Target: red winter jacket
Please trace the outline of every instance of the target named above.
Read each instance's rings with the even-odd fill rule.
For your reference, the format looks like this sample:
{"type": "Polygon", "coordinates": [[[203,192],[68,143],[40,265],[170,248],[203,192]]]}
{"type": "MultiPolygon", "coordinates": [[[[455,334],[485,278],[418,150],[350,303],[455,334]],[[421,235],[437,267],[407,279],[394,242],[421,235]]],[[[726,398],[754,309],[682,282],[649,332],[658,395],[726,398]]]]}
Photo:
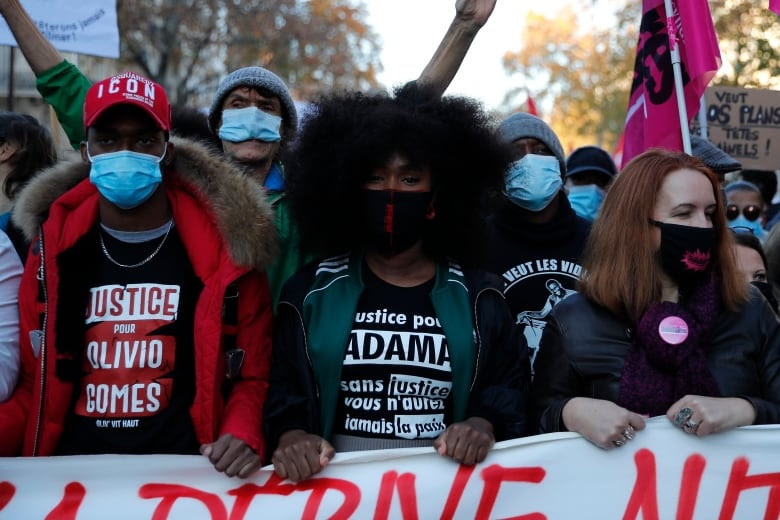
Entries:
{"type": "MultiPolygon", "coordinates": [[[[196,274],[203,284],[194,315],[195,398],[190,410],[196,435],[200,443],[211,443],[226,432],[241,439],[262,456],[264,451],[261,420],[269,373],[272,311],[267,279],[263,271],[272,258],[275,242],[272,211],[261,188],[229,165],[210,155],[199,145],[182,140],[176,142],[174,165],[164,175],[163,183],[178,231],[196,274]],[[236,345],[246,352],[239,379],[226,400],[222,398],[221,387],[224,372],[222,307],[226,286],[237,280],[238,287],[236,345]]],[[[98,219],[98,192],[88,179],[89,165],[82,163],[64,163],[38,176],[20,195],[15,207],[14,218],[31,238],[42,232],[42,241],[34,240],[20,287],[21,351],[22,364],[19,384],[11,398],[0,406],[0,455],[51,455],[56,449],[72,399],[73,384],[57,378],[55,368],[58,360],[69,355],[57,350],[56,325],[57,300],[68,296],[59,292],[58,256],[92,228],[98,219]],[[30,333],[42,328],[44,332],[38,357],[33,351],[30,333]],[[38,276],[43,258],[45,303],[39,300],[38,276]]]]}

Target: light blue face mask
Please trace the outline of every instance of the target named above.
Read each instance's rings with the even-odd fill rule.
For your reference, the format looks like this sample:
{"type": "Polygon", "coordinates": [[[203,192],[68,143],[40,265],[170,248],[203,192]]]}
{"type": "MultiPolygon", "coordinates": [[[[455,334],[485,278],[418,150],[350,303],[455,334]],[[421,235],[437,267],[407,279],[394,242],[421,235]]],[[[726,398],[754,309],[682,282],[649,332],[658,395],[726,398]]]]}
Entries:
{"type": "Polygon", "coordinates": [[[104,197],[118,207],[125,210],[135,208],[150,198],[162,180],[162,176],[159,164],[166,154],[161,157],[124,150],[92,156],[87,149],[87,155],[91,163],[90,180],[104,197]]]}
{"type": "Polygon", "coordinates": [[[222,114],[222,123],[218,134],[221,140],[233,142],[243,142],[248,140],[255,139],[266,142],[278,142],[282,139],[279,132],[282,121],[281,117],[262,111],[256,107],[252,106],[239,109],[225,109],[222,114]]]}
{"type": "Polygon", "coordinates": [[[559,160],[555,157],[532,154],[528,154],[511,165],[506,177],[505,193],[512,202],[525,209],[535,212],[541,211],[548,206],[561,189],[562,183],[559,160]]]}
{"type": "Polygon", "coordinates": [[[740,213],[734,220],[728,220],[728,227],[733,229],[736,228],[748,228],[760,241],[762,245],[766,237],[767,233],[762,227],[760,218],[753,221],[749,220],[740,213]]]}
{"type": "Polygon", "coordinates": [[[574,185],[568,186],[568,198],[571,206],[575,213],[582,218],[592,221],[596,218],[599,209],[604,197],[604,190],[594,184],[586,185],[574,185]]]}

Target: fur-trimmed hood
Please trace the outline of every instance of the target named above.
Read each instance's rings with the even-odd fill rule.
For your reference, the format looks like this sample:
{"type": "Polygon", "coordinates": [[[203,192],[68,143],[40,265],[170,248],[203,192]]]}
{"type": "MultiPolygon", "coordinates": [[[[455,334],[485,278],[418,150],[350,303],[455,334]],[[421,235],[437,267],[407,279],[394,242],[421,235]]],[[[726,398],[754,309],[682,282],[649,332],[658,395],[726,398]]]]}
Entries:
{"type": "MultiPolygon", "coordinates": [[[[171,136],[174,147],[174,161],[167,171],[174,171],[181,178],[187,181],[208,200],[220,233],[225,241],[230,258],[236,265],[264,270],[270,265],[276,253],[277,242],[273,210],[262,187],[224,159],[194,141],[171,136]]],[[[35,238],[42,223],[47,218],[50,206],[58,197],[89,177],[90,165],[81,161],[72,161],[61,162],[37,174],[18,195],[13,208],[13,220],[22,230],[29,241],[35,238]]]]}

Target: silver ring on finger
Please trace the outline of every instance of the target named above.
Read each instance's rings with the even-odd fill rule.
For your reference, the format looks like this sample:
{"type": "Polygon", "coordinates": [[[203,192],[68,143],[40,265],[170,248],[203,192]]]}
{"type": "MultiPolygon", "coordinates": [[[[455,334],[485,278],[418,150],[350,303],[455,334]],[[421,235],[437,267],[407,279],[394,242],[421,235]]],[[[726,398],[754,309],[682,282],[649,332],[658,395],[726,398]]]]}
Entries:
{"type": "Polygon", "coordinates": [[[675,426],[679,427],[683,427],[685,422],[689,420],[693,414],[692,408],[686,407],[680,410],[676,415],[673,422],[675,426]]]}
{"type": "Polygon", "coordinates": [[[621,439],[617,440],[612,441],[613,445],[617,447],[620,447],[624,445],[625,443],[625,441],[621,439]]]}
{"type": "Polygon", "coordinates": [[[695,434],[698,429],[699,425],[700,427],[701,422],[697,422],[690,419],[683,424],[683,429],[686,433],[695,434]]]}
{"type": "Polygon", "coordinates": [[[631,440],[633,439],[635,434],[635,429],[630,424],[623,432],[623,437],[627,440],[631,440]]]}

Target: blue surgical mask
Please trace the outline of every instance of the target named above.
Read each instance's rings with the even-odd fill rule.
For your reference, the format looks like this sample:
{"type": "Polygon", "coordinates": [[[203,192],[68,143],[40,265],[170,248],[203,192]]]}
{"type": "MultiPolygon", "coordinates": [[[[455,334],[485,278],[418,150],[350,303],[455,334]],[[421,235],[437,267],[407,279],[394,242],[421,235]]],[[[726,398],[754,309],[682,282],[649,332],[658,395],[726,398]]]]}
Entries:
{"type": "Polygon", "coordinates": [[[604,197],[604,190],[594,184],[586,185],[572,185],[568,187],[568,198],[571,206],[575,213],[582,218],[592,221],[596,218],[599,209],[604,197]]]}
{"type": "Polygon", "coordinates": [[[282,121],[281,117],[262,111],[256,107],[251,106],[239,109],[225,109],[222,114],[222,123],[219,130],[220,139],[232,142],[242,142],[254,139],[266,142],[278,142],[282,139],[279,132],[282,121]]]}
{"type": "Polygon", "coordinates": [[[750,221],[741,214],[740,214],[733,220],[728,220],[728,228],[748,228],[752,233],[755,236],[763,243],[766,237],[767,233],[762,227],[760,218],[753,221],[750,221]]]}
{"type": "Polygon", "coordinates": [[[556,157],[532,154],[528,154],[512,164],[506,176],[505,189],[506,195],[512,202],[525,209],[535,212],[541,211],[549,205],[561,189],[562,183],[559,161],[556,157]]]}
{"type": "Polygon", "coordinates": [[[91,163],[90,180],[104,197],[112,203],[122,209],[131,209],[140,205],[151,197],[163,179],[159,165],[165,155],[161,157],[124,150],[92,156],[87,149],[87,155],[91,163]]]}

